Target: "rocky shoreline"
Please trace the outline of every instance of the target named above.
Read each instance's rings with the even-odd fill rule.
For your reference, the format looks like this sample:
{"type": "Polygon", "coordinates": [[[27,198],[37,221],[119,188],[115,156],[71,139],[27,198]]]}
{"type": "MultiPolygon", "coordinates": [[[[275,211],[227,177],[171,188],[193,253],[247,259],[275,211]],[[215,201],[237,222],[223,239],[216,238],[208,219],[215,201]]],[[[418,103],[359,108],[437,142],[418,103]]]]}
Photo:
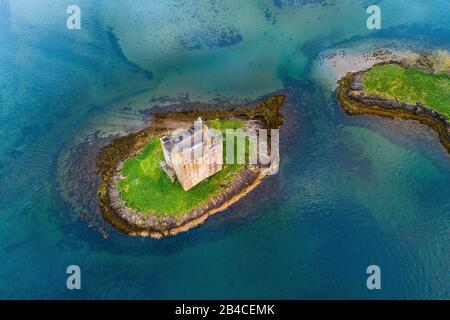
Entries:
{"type": "Polygon", "coordinates": [[[164,216],[160,218],[153,216],[147,216],[143,217],[141,213],[127,207],[121,199],[116,185],[117,181],[117,176],[113,177],[112,182],[108,189],[108,197],[111,207],[121,219],[136,229],[129,235],[142,236],[150,236],[156,238],[160,238],[164,236],[173,235],[187,230],[203,222],[208,217],[214,213],[224,210],[243,196],[254,187],[261,182],[262,174],[259,170],[255,170],[245,169],[236,179],[234,183],[230,185],[220,194],[211,198],[207,204],[190,212],[185,213],[178,218],[170,216],[164,216]]]}
{"type": "MultiPolygon", "coordinates": [[[[387,99],[377,95],[365,95],[362,82],[365,70],[352,73],[350,72],[338,81],[337,95],[341,106],[346,113],[352,115],[357,115],[370,114],[383,116],[391,118],[412,119],[417,120],[431,127],[437,131],[440,141],[449,154],[450,152],[450,119],[447,117],[419,103],[412,105],[394,100],[387,99]]],[[[392,63],[403,65],[397,61],[379,63],[381,64],[392,63]]]]}
{"type": "Polygon", "coordinates": [[[214,196],[205,204],[189,212],[184,213],[177,217],[167,215],[162,217],[146,216],[126,206],[122,200],[116,185],[120,177],[121,168],[125,160],[139,153],[153,137],[164,134],[170,125],[191,121],[200,116],[206,120],[239,117],[264,123],[266,128],[271,129],[279,128],[283,123],[281,112],[285,99],[285,95],[277,95],[268,98],[267,100],[252,106],[229,107],[221,110],[211,110],[191,109],[187,111],[167,112],[169,111],[157,112],[150,115],[151,123],[148,127],[139,132],[115,139],[101,150],[97,160],[97,173],[101,176],[101,181],[97,196],[100,205],[103,218],[111,225],[121,232],[129,235],[158,238],[179,233],[187,230],[200,224],[213,214],[224,210],[244,196],[259,184],[273,167],[250,166],[241,171],[231,184],[227,185],[219,194],[214,196]]]}
{"type": "Polygon", "coordinates": [[[377,64],[392,61],[416,61],[420,55],[393,43],[386,43],[385,46],[375,46],[372,48],[361,48],[361,51],[353,50],[350,48],[338,48],[321,53],[315,62],[315,76],[329,84],[333,92],[337,87],[338,81],[344,77],[349,72],[356,72],[368,69],[377,64]]]}

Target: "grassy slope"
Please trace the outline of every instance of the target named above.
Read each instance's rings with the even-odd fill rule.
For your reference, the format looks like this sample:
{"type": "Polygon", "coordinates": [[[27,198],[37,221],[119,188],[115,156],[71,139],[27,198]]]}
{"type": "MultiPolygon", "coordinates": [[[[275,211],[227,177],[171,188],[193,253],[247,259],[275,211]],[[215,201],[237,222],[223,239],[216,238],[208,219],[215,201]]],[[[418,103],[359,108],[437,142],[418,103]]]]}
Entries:
{"type": "Polygon", "coordinates": [[[237,129],[242,128],[244,127],[244,123],[242,121],[235,119],[217,119],[209,121],[209,124],[212,128],[220,130],[233,129],[237,129]]]}
{"type": "Polygon", "coordinates": [[[363,84],[366,94],[377,94],[389,98],[393,98],[405,103],[412,104],[419,102],[426,106],[450,117],[450,77],[445,74],[430,75],[414,68],[405,68],[395,64],[378,65],[366,72],[363,84]]]}
{"type": "MultiPolygon", "coordinates": [[[[196,208],[208,202],[209,198],[219,193],[222,185],[234,179],[244,167],[243,165],[224,165],[224,169],[220,172],[199,184],[186,193],[178,182],[172,183],[165,173],[160,168],[158,163],[164,159],[158,136],[152,140],[139,155],[126,161],[123,166],[122,173],[126,178],[118,183],[122,198],[129,207],[136,209],[144,213],[160,216],[167,214],[175,216],[196,208]]],[[[211,120],[210,125],[214,128],[222,130],[242,127],[243,123],[238,120],[211,120]]]]}

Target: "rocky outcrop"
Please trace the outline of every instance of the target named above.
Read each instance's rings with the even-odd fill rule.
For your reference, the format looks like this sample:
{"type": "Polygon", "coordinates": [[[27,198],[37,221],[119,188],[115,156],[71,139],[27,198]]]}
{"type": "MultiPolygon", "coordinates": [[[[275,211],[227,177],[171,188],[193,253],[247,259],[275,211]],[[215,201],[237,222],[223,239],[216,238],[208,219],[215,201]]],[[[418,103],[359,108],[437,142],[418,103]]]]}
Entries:
{"type": "Polygon", "coordinates": [[[365,71],[361,71],[354,73],[349,73],[339,81],[338,94],[339,100],[342,107],[348,114],[356,115],[357,114],[374,114],[393,118],[414,119],[418,120],[434,128],[438,133],[442,143],[450,154],[450,118],[418,102],[413,105],[405,103],[392,99],[388,99],[378,95],[368,95],[364,92],[363,81],[365,71]]]}

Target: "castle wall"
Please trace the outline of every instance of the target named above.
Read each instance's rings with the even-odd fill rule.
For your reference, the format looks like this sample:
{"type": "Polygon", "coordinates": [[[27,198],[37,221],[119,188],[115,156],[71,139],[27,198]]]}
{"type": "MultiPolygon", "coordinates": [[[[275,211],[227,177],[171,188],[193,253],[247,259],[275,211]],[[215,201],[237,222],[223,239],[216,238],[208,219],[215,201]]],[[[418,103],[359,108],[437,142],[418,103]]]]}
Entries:
{"type": "Polygon", "coordinates": [[[223,148],[222,144],[218,144],[215,148],[206,150],[201,158],[197,159],[197,162],[189,161],[189,163],[185,163],[184,158],[182,154],[173,154],[173,159],[174,167],[178,180],[185,191],[190,189],[205,179],[215,174],[223,169],[223,155],[223,148]]]}
{"type": "Polygon", "coordinates": [[[169,152],[165,147],[163,144],[161,144],[165,160],[166,164],[169,166],[173,168],[173,165],[171,157],[169,152]]]}
{"type": "Polygon", "coordinates": [[[181,139],[174,138],[170,147],[168,149],[162,139],[161,142],[162,147],[166,164],[174,170],[177,178],[185,191],[190,189],[202,181],[223,169],[223,145],[222,141],[217,139],[214,141],[209,133],[208,127],[203,125],[201,119],[196,121],[193,132],[181,139]]]}

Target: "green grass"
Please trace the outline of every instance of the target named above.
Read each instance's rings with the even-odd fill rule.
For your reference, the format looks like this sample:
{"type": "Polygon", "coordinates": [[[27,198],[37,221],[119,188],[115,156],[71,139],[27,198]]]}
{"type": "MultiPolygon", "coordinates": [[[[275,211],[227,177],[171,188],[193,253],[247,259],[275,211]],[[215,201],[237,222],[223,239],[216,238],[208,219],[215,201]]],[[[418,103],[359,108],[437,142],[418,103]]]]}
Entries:
{"type": "Polygon", "coordinates": [[[245,124],[241,121],[236,119],[216,119],[208,122],[209,126],[215,129],[221,130],[232,129],[236,129],[243,128],[245,124]]]}
{"type": "MultiPolygon", "coordinates": [[[[122,175],[126,178],[119,181],[118,186],[122,198],[128,207],[138,210],[145,214],[151,214],[159,217],[165,215],[177,216],[181,214],[195,209],[208,202],[211,197],[220,193],[223,188],[238,176],[238,175],[246,166],[236,164],[228,165],[224,165],[224,169],[220,172],[202,182],[185,193],[178,181],[173,184],[159,166],[159,162],[164,160],[163,152],[160,144],[159,137],[152,139],[142,152],[135,157],[128,159],[124,164],[122,170],[122,175]]],[[[237,120],[213,120],[215,124],[223,130],[238,126],[242,127],[244,123],[237,120]]]]}
{"type": "Polygon", "coordinates": [[[413,68],[405,68],[396,64],[377,65],[365,73],[363,84],[366,94],[376,94],[391,99],[395,99],[401,102],[412,104],[419,102],[425,106],[431,108],[440,113],[450,117],[450,77],[443,73],[432,75],[413,68]]]}
{"type": "MultiPolygon", "coordinates": [[[[226,146],[227,136],[226,129],[232,129],[234,130],[244,128],[244,122],[240,120],[236,119],[216,119],[208,122],[209,126],[214,129],[222,131],[222,137],[224,142],[223,155],[223,163],[226,163],[226,146]]],[[[245,134],[239,131],[234,133],[233,132],[234,138],[234,163],[237,163],[237,154],[238,140],[244,137],[246,145],[245,146],[245,158],[247,162],[249,155],[249,139],[245,134]]]]}

